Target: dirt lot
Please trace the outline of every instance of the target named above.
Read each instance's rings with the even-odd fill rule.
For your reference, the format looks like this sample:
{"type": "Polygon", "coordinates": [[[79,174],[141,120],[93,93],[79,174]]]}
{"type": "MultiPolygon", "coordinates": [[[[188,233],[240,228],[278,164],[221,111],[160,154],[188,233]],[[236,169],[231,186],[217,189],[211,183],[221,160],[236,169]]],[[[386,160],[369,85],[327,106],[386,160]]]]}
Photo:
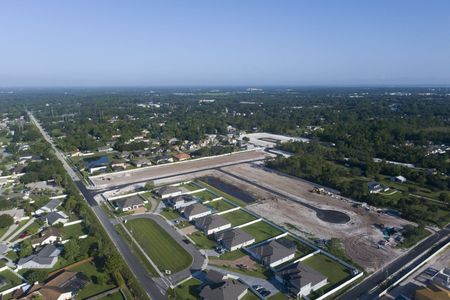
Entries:
{"type": "Polygon", "coordinates": [[[349,215],[351,219],[347,224],[333,224],[322,221],[316,217],[315,211],[307,208],[302,205],[262,190],[228,175],[222,175],[221,179],[235,184],[251,193],[259,199],[258,203],[246,206],[251,210],[274,222],[285,226],[295,232],[306,237],[325,238],[337,237],[343,242],[346,254],[354,261],[369,271],[378,269],[401,254],[402,250],[397,249],[387,246],[383,249],[378,249],[377,244],[383,237],[382,232],[372,225],[381,223],[390,226],[400,227],[408,223],[406,220],[366,210],[362,208],[353,208],[351,202],[330,197],[330,196],[311,193],[313,185],[307,182],[267,171],[256,164],[241,164],[223,168],[226,171],[274,190],[287,196],[313,205],[323,209],[339,210],[349,215]]]}
{"type": "Polygon", "coordinates": [[[181,173],[222,166],[240,162],[250,161],[264,158],[267,154],[261,151],[250,151],[237,153],[224,156],[193,160],[177,163],[147,167],[128,171],[124,171],[94,176],[89,177],[91,181],[97,188],[108,188],[120,185],[136,183],[160,177],[178,175],[181,173]]]}

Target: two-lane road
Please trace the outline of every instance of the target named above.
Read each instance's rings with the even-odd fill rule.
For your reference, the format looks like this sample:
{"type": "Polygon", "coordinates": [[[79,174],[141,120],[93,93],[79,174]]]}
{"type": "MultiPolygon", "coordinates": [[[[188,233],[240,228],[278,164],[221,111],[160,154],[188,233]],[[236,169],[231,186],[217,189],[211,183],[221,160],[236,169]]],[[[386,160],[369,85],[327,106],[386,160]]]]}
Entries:
{"type": "Polygon", "coordinates": [[[139,261],[129,249],[116,232],[114,227],[106,214],[98,204],[91,193],[77,176],[73,170],[65,160],[63,155],[54,144],[50,137],[41,126],[33,115],[28,111],[31,121],[37,126],[44,138],[51,146],[55,152],[56,155],[78,188],[81,194],[87,202],[94,213],[123,258],[139,282],[151,299],[156,300],[161,300],[165,299],[164,295],[164,289],[156,285],[155,281],[152,280],[144,266],[139,261]]]}

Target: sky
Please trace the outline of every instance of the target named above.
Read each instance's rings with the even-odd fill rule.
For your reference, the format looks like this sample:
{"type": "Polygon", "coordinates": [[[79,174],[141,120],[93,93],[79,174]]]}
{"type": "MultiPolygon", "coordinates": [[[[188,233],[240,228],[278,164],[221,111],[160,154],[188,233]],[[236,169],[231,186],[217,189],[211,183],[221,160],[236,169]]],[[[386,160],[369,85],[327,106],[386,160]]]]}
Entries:
{"type": "Polygon", "coordinates": [[[446,0],[375,0],[369,1],[337,0],[272,0],[179,0],[144,1],[130,0],[62,0],[50,1],[1,0],[0,5],[0,86],[258,86],[275,85],[298,86],[327,85],[450,85],[450,1],[446,0]]]}

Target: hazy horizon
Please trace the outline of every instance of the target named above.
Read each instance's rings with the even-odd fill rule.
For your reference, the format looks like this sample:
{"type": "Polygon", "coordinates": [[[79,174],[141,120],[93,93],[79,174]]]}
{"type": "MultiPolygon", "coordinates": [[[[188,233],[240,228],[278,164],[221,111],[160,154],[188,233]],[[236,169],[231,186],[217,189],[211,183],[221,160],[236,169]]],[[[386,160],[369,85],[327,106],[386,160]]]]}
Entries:
{"type": "Polygon", "coordinates": [[[194,2],[178,1],[165,2],[143,1],[63,1],[46,0],[37,2],[3,1],[0,5],[0,32],[3,40],[0,50],[0,87],[178,87],[428,87],[450,87],[450,41],[447,37],[450,23],[447,13],[450,9],[449,1],[379,1],[371,3],[352,0],[343,2],[325,1],[318,2],[294,1],[273,2],[256,0],[219,2],[199,0],[194,2]]]}

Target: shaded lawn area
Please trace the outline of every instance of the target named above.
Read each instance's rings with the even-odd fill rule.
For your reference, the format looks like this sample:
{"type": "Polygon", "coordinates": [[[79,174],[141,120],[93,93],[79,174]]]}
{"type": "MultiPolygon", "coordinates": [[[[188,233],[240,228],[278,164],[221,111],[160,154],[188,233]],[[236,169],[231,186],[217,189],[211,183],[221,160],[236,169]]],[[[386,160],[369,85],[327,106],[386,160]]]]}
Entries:
{"type": "Polygon", "coordinates": [[[194,300],[199,299],[199,287],[200,287],[202,283],[199,279],[192,278],[179,285],[172,290],[168,291],[168,296],[167,294],[168,299],[185,300],[194,300]]]}
{"type": "MultiPolygon", "coordinates": [[[[272,276],[273,278],[272,273],[270,270],[259,264],[256,264],[254,268],[247,268],[249,269],[233,267],[227,265],[223,265],[217,264],[216,266],[222,269],[225,269],[234,272],[242,274],[259,278],[269,280],[272,276]]],[[[215,265],[214,264],[214,260],[211,260],[211,264],[215,265]]]]}
{"type": "Polygon", "coordinates": [[[346,267],[332,260],[326,256],[322,254],[317,254],[301,262],[309,266],[322,274],[328,278],[328,284],[322,288],[317,291],[313,293],[313,297],[316,297],[335,287],[337,285],[346,280],[350,275],[350,274],[346,267]]]}
{"type": "Polygon", "coordinates": [[[192,259],[191,255],[187,252],[162,228],[154,221],[150,219],[135,219],[127,221],[126,226],[132,233],[134,237],[148,255],[162,271],[166,270],[170,270],[173,272],[178,272],[190,266],[192,259]]]}
{"type": "Polygon", "coordinates": [[[216,242],[212,239],[208,238],[203,232],[197,231],[189,235],[189,236],[196,244],[199,248],[204,249],[211,249],[215,247],[216,246],[216,242]]]}
{"type": "Polygon", "coordinates": [[[68,239],[77,238],[80,236],[85,234],[84,232],[84,228],[83,223],[79,223],[81,224],[76,224],[68,226],[63,227],[60,229],[64,240],[68,239]]]}
{"type": "Polygon", "coordinates": [[[227,213],[221,215],[221,216],[228,220],[231,224],[232,227],[241,225],[247,223],[251,221],[256,220],[256,218],[250,214],[242,210],[237,210],[227,213]]]}
{"type": "Polygon", "coordinates": [[[248,233],[254,237],[256,243],[263,241],[281,234],[284,232],[263,221],[261,221],[242,228],[240,228],[244,231],[248,233]]]}
{"type": "Polygon", "coordinates": [[[231,204],[224,200],[215,200],[217,201],[210,202],[206,204],[206,205],[211,207],[220,212],[228,210],[234,208],[235,206],[231,204]]]}
{"type": "Polygon", "coordinates": [[[297,248],[297,253],[298,251],[301,255],[302,256],[306,255],[312,252],[314,252],[314,249],[304,244],[300,241],[289,234],[285,238],[295,243],[297,248]]]}
{"type": "Polygon", "coordinates": [[[114,293],[101,298],[99,299],[102,300],[125,300],[125,299],[122,294],[118,291],[114,293]]]}
{"type": "Polygon", "coordinates": [[[270,300],[287,300],[290,298],[284,294],[280,292],[268,298],[270,300]]]}
{"type": "Polygon", "coordinates": [[[141,251],[137,246],[136,244],[132,242],[131,238],[129,236],[122,227],[121,225],[117,225],[115,228],[118,233],[121,237],[128,245],[130,249],[131,252],[133,252],[140,262],[146,269],[152,277],[159,277],[159,275],[157,272],[141,251]]]}
{"type": "Polygon", "coordinates": [[[172,209],[168,208],[167,208],[160,212],[162,213],[159,213],[165,217],[165,218],[169,220],[173,220],[178,218],[182,216],[176,211],[172,209]]]}
{"type": "Polygon", "coordinates": [[[4,278],[6,283],[4,286],[0,287],[0,291],[5,291],[12,287],[16,286],[22,283],[22,280],[13,272],[9,270],[5,270],[1,272],[0,271],[0,276],[4,278]]]}
{"type": "Polygon", "coordinates": [[[258,300],[259,298],[250,290],[248,290],[246,294],[240,299],[243,300],[258,300]]]}
{"type": "Polygon", "coordinates": [[[100,276],[104,276],[105,273],[99,270],[93,263],[89,262],[78,266],[71,269],[71,271],[81,272],[90,279],[89,283],[77,294],[76,299],[84,299],[111,289],[116,286],[108,282],[109,283],[100,284],[97,279],[100,276]]]}
{"type": "Polygon", "coordinates": [[[218,198],[218,196],[214,195],[214,194],[207,190],[205,190],[200,192],[192,194],[193,196],[197,197],[203,202],[218,198]]]}
{"type": "Polygon", "coordinates": [[[228,194],[227,194],[220,190],[202,181],[198,181],[198,184],[206,188],[210,191],[217,195],[219,195],[214,198],[220,197],[219,196],[227,199],[234,203],[238,206],[244,207],[248,204],[243,201],[228,194]]]}

